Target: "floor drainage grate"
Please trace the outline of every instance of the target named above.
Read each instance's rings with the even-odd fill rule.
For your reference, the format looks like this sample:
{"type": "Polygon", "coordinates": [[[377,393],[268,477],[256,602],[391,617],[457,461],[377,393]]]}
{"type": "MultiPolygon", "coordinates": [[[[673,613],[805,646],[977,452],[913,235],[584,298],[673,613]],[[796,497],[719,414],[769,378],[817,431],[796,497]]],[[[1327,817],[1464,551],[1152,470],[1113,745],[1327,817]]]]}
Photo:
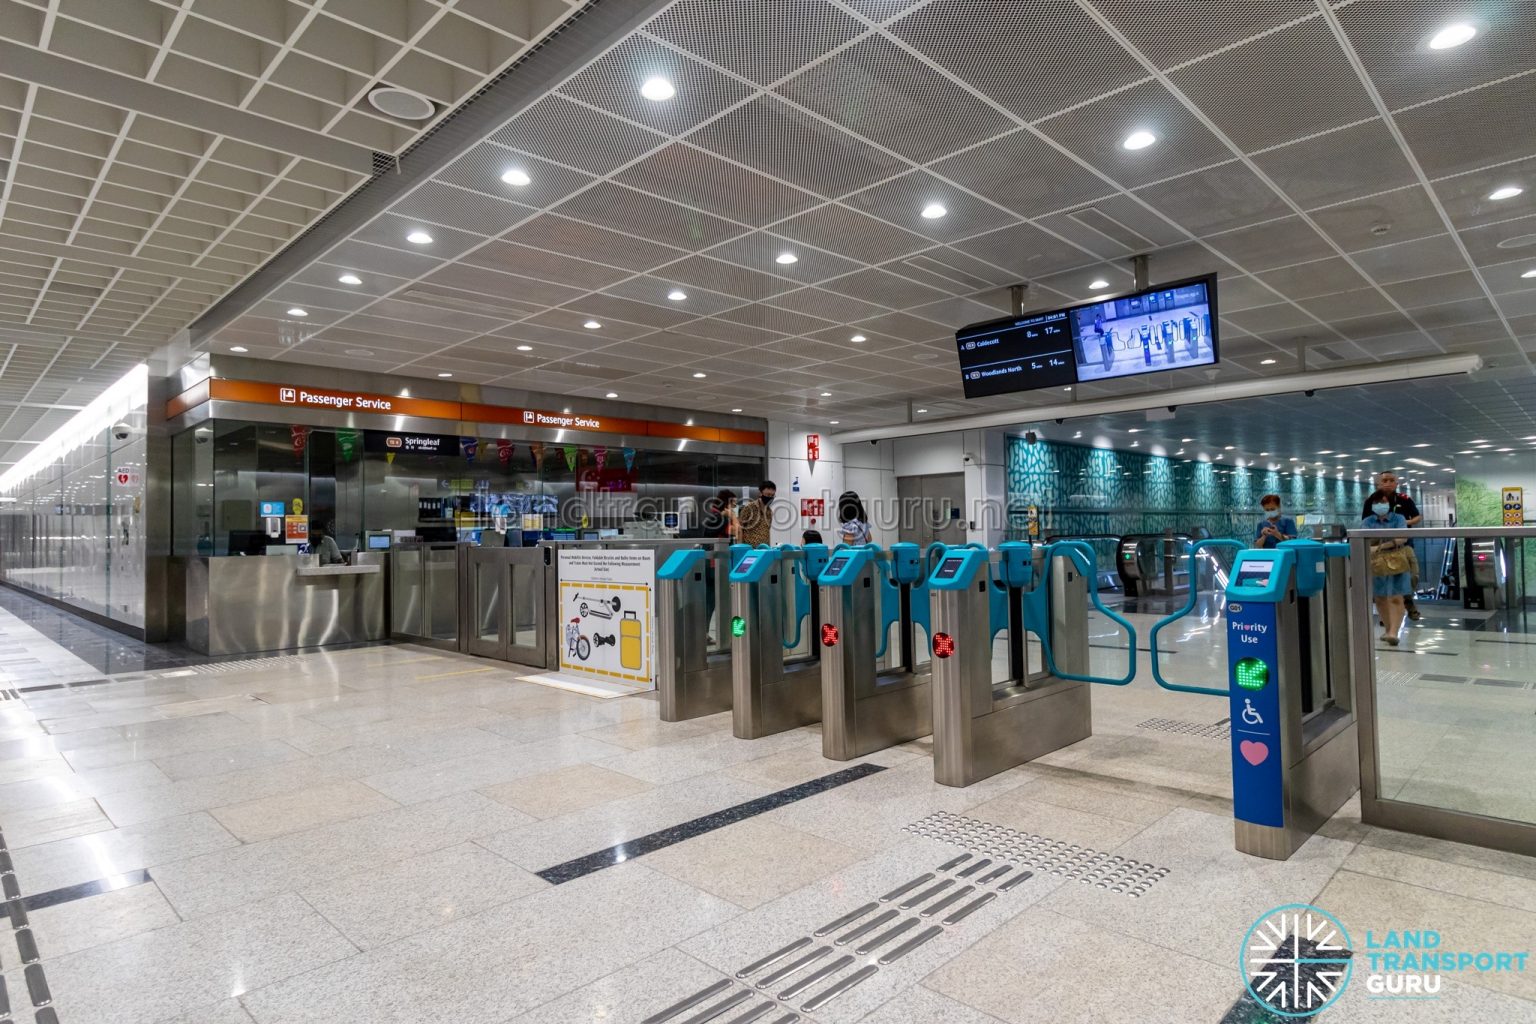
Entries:
{"type": "Polygon", "coordinates": [[[290,657],[268,657],[261,658],[209,663],[193,666],[195,673],[205,675],[224,674],[285,665],[290,661],[290,657]]]}
{"type": "Polygon", "coordinates": [[[1137,728],[1217,739],[1228,739],[1231,735],[1230,721],[1225,721],[1209,724],[1162,718],[1152,718],[1139,723],[1137,728]]]}
{"type": "Polygon", "coordinates": [[[905,828],[910,832],[966,848],[991,858],[1029,867],[1100,888],[1109,892],[1138,898],[1169,873],[1169,869],[1038,835],[1024,833],[996,824],[943,812],[937,812],[905,828]]]}
{"type": "Polygon", "coordinates": [[[803,1016],[821,1009],[965,919],[1035,875],[1029,870],[965,852],[860,906],[736,971],[733,978],[719,981],[646,1018],[641,1024],[698,1024],[719,1020],[734,1024],[811,1024],[813,1017],[803,1016]],[[740,1008],[740,1015],[724,1016],[740,1008]]]}

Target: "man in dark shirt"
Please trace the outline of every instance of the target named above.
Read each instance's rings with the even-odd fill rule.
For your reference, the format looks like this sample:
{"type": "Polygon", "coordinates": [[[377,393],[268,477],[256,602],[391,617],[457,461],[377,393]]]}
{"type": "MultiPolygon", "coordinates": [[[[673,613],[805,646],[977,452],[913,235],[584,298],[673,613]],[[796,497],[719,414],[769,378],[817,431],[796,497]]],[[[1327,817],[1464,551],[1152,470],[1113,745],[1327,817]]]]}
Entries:
{"type": "MultiPolygon", "coordinates": [[[[1413,499],[1405,493],[1398,492],[1398,479],[1394,471],[1386,470],[1377,475],[1377,486],[1380,491],[1391,496],[1392,512],[1403,514],[1408,527],[1416,527],[1422,522],[1423,516],[1413,499]]],[[[1419,583],[1420,571],[1414,548],[1410,545],[1405,549],[1409,557],[1413,589],[1416,590],[1419,583]]],[[[1405,607],[1409,619],[1417,620],[1422,617],[1411,591],[1405,598],[1405,607]]],[[[1360,515],[1362,520],[1373,514],[1368,497],[1360,515]]]]}

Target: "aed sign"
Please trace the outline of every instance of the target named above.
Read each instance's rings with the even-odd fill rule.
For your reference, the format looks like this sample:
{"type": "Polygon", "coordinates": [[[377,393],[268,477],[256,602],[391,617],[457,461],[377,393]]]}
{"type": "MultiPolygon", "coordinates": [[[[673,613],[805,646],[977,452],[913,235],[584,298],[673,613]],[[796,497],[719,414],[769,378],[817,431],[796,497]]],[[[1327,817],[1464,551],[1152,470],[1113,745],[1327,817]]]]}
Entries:
{"type": "Polygon", "coordinates": [[[138,483],[140,479],[139,474],[130,467],[117,467],[113,475],[113,479],[116,484],[120,486],[130,486],[138,483]]]}
{"type": "Polygon", "coordinates": [[[813,462],[818,461],[820,456],[820,443],[819,434],[812,434],[806,435],[806,457],[808,461],[813,462]]]}
{"type": "Polygon", "coordinates": [[[1502,492],[1503,526],[1520,526],[1524,523],[1523,500],[1523,487],[1503,487],[1502,492]]]}

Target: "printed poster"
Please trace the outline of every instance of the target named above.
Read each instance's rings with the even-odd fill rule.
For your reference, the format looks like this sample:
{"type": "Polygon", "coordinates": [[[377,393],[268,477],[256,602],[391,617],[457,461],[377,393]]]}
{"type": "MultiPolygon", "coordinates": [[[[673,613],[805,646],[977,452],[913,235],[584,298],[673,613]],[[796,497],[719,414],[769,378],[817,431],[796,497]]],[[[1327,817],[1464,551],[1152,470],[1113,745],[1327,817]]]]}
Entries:
{"type": "Polygon", "coordinates": [[[654,611],[655,559],[653,550],[561,549],[558,562],[561,621],[559,636],[559,672],[577,678],[619,686],[629,690],[649,690],[654,688],[653,662],[655,641],[654,611]]]}

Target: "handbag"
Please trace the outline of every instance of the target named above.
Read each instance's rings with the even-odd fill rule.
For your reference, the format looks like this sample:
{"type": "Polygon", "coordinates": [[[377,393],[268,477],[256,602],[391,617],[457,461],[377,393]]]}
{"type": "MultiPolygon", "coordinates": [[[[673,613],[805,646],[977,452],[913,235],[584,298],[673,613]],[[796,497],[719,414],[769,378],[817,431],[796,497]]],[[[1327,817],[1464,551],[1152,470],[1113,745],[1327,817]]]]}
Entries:
{"type": "Polygon", "coordinates": [[[1399,547],[1390,549],[1382,548],[1372,553],[1370,567],[1373,576],[1395,576],[1409,571],[1410,565],[1409,557],[1406,548],[1399,547]]]}

